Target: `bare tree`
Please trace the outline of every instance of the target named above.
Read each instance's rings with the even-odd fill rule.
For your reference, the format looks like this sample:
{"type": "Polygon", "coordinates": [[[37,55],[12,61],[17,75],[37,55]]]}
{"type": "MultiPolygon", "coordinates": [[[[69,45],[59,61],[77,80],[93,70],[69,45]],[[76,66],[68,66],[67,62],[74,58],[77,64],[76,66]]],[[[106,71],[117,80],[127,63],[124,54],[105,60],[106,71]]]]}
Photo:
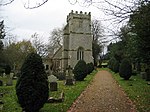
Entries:
{"type": "Polygon", "coordinates": [[[113,2],[112,2],[108,0],[103,0],[108,4],[109,8],[104,8],[104,10],[105,14],[110,15],[113,17],[111,18],[113,21],[113,22],[117,23],[117,24],[122,22],[124,21],[128,21],[128,20],[130,16],[139,5],[139,1],[141,0],[117,0],[113,2]]]}
{"type": "Polygon", "coordinates": [[[70,4],[75,5],[75,4],[79,4],[79,5],[84,7],[88,7],[93,4],[93,0],[68,0],[70,4]]]}
{"type": "Polygon", "coordinates": [[[12,44],[12,43],[16,43],[17,42],[16,38],[17,39],[16,37],[18,37],[10,33],[7,33],[6,37],[3,39],[4,47],[6,47],[12,44]]]}
{"type": "Polygon", "coordinates": [[[16,0],[0,0],[0,6],[4,6],[10,4],[16,0]]]}
{"type": "Polygon", "coordinates": [[[54,30],[50,33],[49,42],[49,50],[53,52],[53,53],[62,46],[63,32],[63,28],[57,28],[53,29],[54,30]]]}
{"type": "MultiPolygon", "coordinates": [[[[26,9],[32,9],[37,8],[43,5],[47,2],[49,1],[47,0],[23,0],[23,4],[26,9]]],[[[0,0],[0,6],[3,6],[8,5],[15,1],[16,0],[0,0]]]]}
{"type": "Polygon", "coordinates": [[[150,0],[67,0],[71,3],[69,4],[75,5],[73,4],[78,4],[82,6],[93,6],[99,9],[101,10],[99,11],[103,11],[106,15],[108,15],[106,20],[110,20],[112,21],[113,19],[113,22],[119,24],[117,23],[121,23],[125,21],[125,22],[128,21],[129,18],[131,14],[133,14],[137,8],[138,7],[139,7],[141,3],[144,4],[149,3],[150,1],[150,0]]]}
{"type": "Polygon", "coordinates": [[[73,4],[73,5],[78,3],[79,5],[84,6],[91,6],[91,5],[95,7],[96,7],[101,10],[107,15],[111,16],[111,18],[107,18],[107,20],[113,20],[111,19],[115,20],[112,22],[116,22],[119,23],[129,18],[130,14],[132,14],[137,7],[138,7],[141,2],[146,2],[150,0],[69,0],[70,3],[73,4]]]}
{"type": "Polygon", "coordinates": [[[95,19],[92,21],[92,26],[91,24],[92,28],[92,33],[93,37],[92,48],[94,61],[94,65],[97,66],[97,62],[101,52],[102,52],[102,44],[103,44],[105,39],[103,33],[104,35],[104,31],[100,21],[95,19]]]}
{"type": "Polygon", "coordinates": [[[101,43],[99,44],[103,43],[103,42],[106,38],[105,39],[103,33],[104,35],[104,30],[102,24],[100,23],[102,22],[96,19],[95,19],[93,20],[92,21],[92,26],[91,24],[92,28],[93,41],[97,43],[101,43]]]}
{"type": "Polygon", "coordinates": [[[37,54],[38,54],[43,57],[47,56],[48,54],[48,48],[46,44],[42,41],[40,36],[38,35],[40,34],[34,33],[31,37],[32,39],[32,43],[34,47],[36,50],[37,54]]]}

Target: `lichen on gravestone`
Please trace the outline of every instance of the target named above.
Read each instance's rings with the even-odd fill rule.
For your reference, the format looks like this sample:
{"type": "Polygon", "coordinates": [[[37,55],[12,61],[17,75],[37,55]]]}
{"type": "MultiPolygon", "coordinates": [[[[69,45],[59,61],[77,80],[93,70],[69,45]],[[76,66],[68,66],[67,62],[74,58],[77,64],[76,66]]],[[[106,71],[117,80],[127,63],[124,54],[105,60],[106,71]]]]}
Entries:
{"type": "Polygon", "coordinates": [[[51,75],[49,76],[48,77],[48,82],[57,82],[58,80],[56,76],[52,75],[51,75]]]}

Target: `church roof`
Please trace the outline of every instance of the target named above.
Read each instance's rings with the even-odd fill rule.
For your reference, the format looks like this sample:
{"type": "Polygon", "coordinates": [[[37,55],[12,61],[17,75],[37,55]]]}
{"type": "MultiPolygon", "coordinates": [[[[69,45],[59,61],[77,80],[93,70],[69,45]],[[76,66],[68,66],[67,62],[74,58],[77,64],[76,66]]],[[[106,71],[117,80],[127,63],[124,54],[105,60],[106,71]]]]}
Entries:
{"type": "Polygon", "coordinates": [[[54,54],[52,57],[52,59],[61,59],[62,57],[62,45],[54,54]]]}

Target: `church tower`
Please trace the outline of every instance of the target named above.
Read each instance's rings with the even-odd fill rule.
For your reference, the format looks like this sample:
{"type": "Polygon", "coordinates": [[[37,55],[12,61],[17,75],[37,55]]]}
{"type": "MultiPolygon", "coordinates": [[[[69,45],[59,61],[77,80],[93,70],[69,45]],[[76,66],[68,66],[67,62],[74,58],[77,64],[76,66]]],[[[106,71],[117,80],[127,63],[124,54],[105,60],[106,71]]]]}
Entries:
{"type": "Polygon", "coordinates": [[[91,13],[83,13],[81,10],[80,13],[71,11],[67,17],[67,24],[64,29],[63,47],[62,48],[62,68],[65,69],[69,64],[73,69],[79,60],[83,60],[87,63],[93,62],[92,51],[92,41],[91,24],[91,13]]]}

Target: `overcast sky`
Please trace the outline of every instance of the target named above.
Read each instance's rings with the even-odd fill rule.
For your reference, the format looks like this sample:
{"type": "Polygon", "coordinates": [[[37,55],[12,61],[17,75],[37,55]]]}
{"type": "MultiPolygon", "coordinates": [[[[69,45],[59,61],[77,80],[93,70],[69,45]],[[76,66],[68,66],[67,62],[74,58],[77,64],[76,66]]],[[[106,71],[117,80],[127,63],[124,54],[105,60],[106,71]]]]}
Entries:
{"type": "MultiPolygon", "coordinates": [[[[87,7],[82,7],[78,4],[72,5],[67,1],[69,0],[50,0],[45,4],[42,6],[38,8],[32,9],[25,9],[23,5],[23,1],[25,0],[15,0],[14,2],[9,5],[6,6],[2,6],[0,10],[1,10],[1,19],[4,19],[5,21],[5,25],[11,29],[14,29],[10,32],[13,33],[15,35],[17,35],[17,40],[28,39],[30,38],[32,34],[36,33],[40,34],[45,41],[48,39],[49,35],[50,32],[55,28],[60,28],[64,25],[66,24],[66,18],[67,16],[71,11],[72,10],[76,11],[91,12],[92,18],[94,18],[99,19],[104,17],[104,14],[100,10],[95,7],[91,6],[87,7]]],[[[104,25],[105,24],[102,20],[102,24],[104,25]]],[[[31,2],[35,0],[30,0],[31,2]]]]}

